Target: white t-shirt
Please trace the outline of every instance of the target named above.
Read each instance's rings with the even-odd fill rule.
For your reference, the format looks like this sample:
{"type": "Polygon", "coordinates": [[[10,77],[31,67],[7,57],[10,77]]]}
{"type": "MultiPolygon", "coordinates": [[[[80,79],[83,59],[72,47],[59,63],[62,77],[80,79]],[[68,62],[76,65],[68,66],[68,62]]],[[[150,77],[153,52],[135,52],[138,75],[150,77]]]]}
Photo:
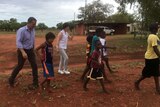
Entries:
{"type": "Polygon", "coordinates": [[[63,30],[60,32],[62,35],[62,37],[60,41],[59,42],[59,48],[63,49],[67,49],[68,38],[69,34],[63,30]]]}
{"type": "MultiPolygon", "coordinates": [[[[102,46],[106,46],[106,40],[102,38],[99,38],[100,42],[101,42],[102,46]]],[[[103,56],[106,56],[107,54],[106,48],[105,50],[103,47],[103,56]]]]}

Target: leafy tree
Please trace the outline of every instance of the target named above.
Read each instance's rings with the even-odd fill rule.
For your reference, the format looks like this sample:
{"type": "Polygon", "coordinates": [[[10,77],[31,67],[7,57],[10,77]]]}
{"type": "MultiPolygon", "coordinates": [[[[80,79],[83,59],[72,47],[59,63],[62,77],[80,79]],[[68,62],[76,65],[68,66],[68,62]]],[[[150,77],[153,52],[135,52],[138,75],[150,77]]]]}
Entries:
{"type": "Polygon", "coordinates": [[[51,27],[49,28],[55,30],[57,28],[53,26],[54,27],[51,27]]]}
{"type": "Polygon", "coordinates": [[[10,31],[10,24],[9,20],[4,20],[2,26],[3,30],[6,31],[10,31]]]}
{"type": "Polygon", "coordinates": [[[12,17],[9,21],[10,27],[10,31],[15,31],[20,27],[20,23],[17,22],[17,19],[13,18],[12,17]]]}
{"type": "Polygon", "coordinates": [[[37,26],[37,29],[40,29],[43,33],[43,30],[47,29],[49,27],[47,26],[43,23],[39,23],[37,26]]]}
{"type": "Polygon", "coordinates": [[[3,31],[3,20],[0,20],[0,30],[3,31]]]}
{"type": "Polygon", "coordinates": [[[109,14],[113,12],[113,5],[108,4],[104,4],[99,0],[95,1],[94,1],[90,4],[89,4],[85,7],[80,7],[79,10],[80,10],[80,14],[78,16],[79,19],[85,20],[85,22],[91,23],[89,22],[95,23],[100,22],[104,22],[107,17],[108,15],[109,17],[109,14]]]}
{"type": "MultiPolygon", "coordinates": [[[[69,27],[71,31],[73,30],[75,26],[74,21],[69,21],[71,22],[65,22],[69,24],[69,27]]],[[[63,24],[62,22],[57,24],[57,29],[60,29],[60,31],[63,27],[64,22],[63,24]]]]}
{"type": "Polygon", "coordinates": [[[115,14],[110,16],[106,19],[106,22],[111,23],[132,23],[136,21],[134,14],[130,14],[125,12],[126,13],[121,13],[119,12],[115,14]]]}
{"type": "MultiPolygon", "coordinates": [[[[0,20],[0,31],[15,31],[19,28],[23,26],[27,25],[27,22],[20,22],[22,23],[17,22],[17,19],[15,18],[10,18],[10,20],[0,20]]],[[[49,28],[43,23],[39,23],[37,26],[37,28],[43,31],[44,30],[49,28]]]]}
{"type": "Polygon", "coordinates": [[[70,30],[72,31],[74,29],[75,25],[75,21],[71,21],[69,22],[68,22],[70,30]]]}
{"type": "Polygon", "coordinates": [[[27,25],[27,22],[21,22],[20,25],[20,27],[27,25]]]}
{"type": "Polygon", "coordinates": [[[118,3],[119,3],[122,8],[120,9],[124,10],[126,5],[129,4],[132,6],[137,4],[139,4],[135,7],[138,8],[139,13],[140,17],[141,20],[143,25],[142,25],[144,29],[147,29],[150,23],[155,22],[160,22],[160,17],[159,19],[160,13],[160,1],[158,0],[114,0],[118,3]]]}
{"type": "Polygon", "coordinates": [[[63,22],[61,22],[56,25],[57,27],[57,29],[61,30],[63,27],[63,22]]]}

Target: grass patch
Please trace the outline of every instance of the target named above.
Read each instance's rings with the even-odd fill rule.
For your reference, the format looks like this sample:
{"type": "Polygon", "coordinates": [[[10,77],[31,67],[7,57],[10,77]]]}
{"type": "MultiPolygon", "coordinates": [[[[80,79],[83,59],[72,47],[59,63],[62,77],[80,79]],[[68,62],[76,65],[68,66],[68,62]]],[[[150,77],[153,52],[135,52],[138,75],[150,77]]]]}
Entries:
{"type": "Polygon", "coordinates": [[[48,30],[44,30],[43,32],[40,30],[36,30],[36,36],[41,37],[45,37],[45,34],[49,32],[51,32],[55,34],[56,36],[58,34],[59,30],[58,30],[46,29],[48,30]]]}
{"type": "Polygon", "coordinates": [[[0,31],[0,34],[16,34],[16,32],[10,32],[0,31]]]}
{"type": "MultiPolygon", "coordinates": [[[[112,37],[110,41],[109,39],[107,42],[107,46],[113,47],[114,45],[117,49],[116,50],[108,49],[108,53],[109,52],[113,54],[128,53],[143,52],[146,50],[147,44],[147,40],[145,39],[133,39],[133,35],[116,35],[112,37]]],[[[86,54],[85,52],[86,48],[86,44],[76,44],[78,45],[73,45],[68,48],[68,54],[70,57],[75,56],[79,56],[79,58],[85,58],[86,54]]]]}
{"type": "Polygon", "coordinates": [[[84,71],[85,67],[85,66],[81,67],[77,67],[71,68],[71,71],[77,73],[82,73],[84,71]]]}
{"type": "Polygon", "coordinates": [[[128,65],[127,66],[131,68],[142,67],[144,66],[144,62],[130,62],[126,64],[128,65]]]}
{"type": "Polygon", "coordinates": [[[65,81],[61,81],[57,82],[59,81],[56,82],[51,84],[51,87],[54,89],[62,89],[70,86],[71,85],[67,82],[65,81]]]}
{"type": "Polygon", "coordinates": [[[111,51],[113,53],[118,53],[116,52],[121,53],[132,53],[136,52],[143,51],[146,49],[147,44],[147,40],[145,39],[133,39],[132,35],[119,35],[114,37],[115,39],[108,41],[107,42],[108,46],[114,46],[118,49],[114,50],[108,50],[111,51]]]}

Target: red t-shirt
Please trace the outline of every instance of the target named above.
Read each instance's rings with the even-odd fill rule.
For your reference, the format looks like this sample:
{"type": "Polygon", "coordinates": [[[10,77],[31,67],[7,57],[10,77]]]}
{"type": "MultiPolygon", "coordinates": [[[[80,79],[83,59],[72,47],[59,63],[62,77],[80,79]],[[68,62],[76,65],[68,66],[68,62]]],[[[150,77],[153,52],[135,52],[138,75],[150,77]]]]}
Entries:
{"type": "Polygon", "coordinates": [[[92,68],[101,68],[101,65],[99,65],[99,64],[102,64],[101,54],[100,54],[100,51],[97,51],[95,50],[93,52],[91,57],[91,66],[92,68]],[[95,62],[95,61],[97,61],[95,62]],[[99,62],[97,63],[97,62],[99,62]],[[98,64],[98,63],[100,63],[98,64]]]}

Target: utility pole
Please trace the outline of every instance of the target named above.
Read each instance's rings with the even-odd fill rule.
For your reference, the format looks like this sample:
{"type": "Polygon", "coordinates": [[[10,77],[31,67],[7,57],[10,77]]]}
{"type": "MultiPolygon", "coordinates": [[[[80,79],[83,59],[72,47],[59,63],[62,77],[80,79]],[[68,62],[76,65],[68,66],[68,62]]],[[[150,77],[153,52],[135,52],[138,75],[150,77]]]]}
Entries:
{"type": "Polygon", "coordinates": [[[74,20],[75,22],[76,13],[74,11],[74,20]]]}
{"type": "Polygon", "coordinates": [[[86,12],[87,4],[87,0],[85,0],[85,13],[84,22],[86,22],[86,12]]]}
{"type": "Polygon", "coordinates": [[[84,15],[85,13],[84,20],[84,34],[86,35],[87,32],[86,27],[86,22],[87,24],[86,20],[86,16],[87,4],[87,0],[85,0],[85,10],[83,11],[85,11],[84,15]]]}

